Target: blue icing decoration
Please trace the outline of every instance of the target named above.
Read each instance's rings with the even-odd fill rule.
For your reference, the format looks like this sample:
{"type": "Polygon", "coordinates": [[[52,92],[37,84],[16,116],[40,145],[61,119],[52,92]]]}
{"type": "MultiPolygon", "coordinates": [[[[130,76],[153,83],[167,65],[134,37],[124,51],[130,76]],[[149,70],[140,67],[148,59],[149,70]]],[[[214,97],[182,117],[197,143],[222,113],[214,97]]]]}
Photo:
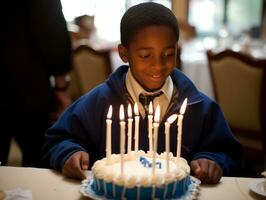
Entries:
{"type": "MultiPolygon", "coordinates": [[[[145,167],[150,168],[152,167],[152,162],[151,162],[146,158],[144,156],[140,156],[139,160],[141,164],[145,167]]],[[[160,169],[162,169],[162,163],[159,161],[158,160],[155,164],[155,168],[156,167],[160,169]]]]}

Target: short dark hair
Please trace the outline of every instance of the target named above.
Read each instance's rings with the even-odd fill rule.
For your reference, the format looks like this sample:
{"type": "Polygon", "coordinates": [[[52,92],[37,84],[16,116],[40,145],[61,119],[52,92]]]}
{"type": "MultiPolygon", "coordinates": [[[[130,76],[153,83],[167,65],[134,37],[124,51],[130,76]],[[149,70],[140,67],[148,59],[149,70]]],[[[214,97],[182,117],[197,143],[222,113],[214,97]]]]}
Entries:
{"type": "Polygon", "coordinates": [[[170,9],[160,4],[151,2],[146,2],[148,3],[144,3],[138,4],[129,8],[124,14],[121,20],[120,27],[120,37],[122,45],[127,46],[131,41],[134,36],[139,29],[149,26],[156,25],[162,25],[170,27],[174,32],[176,35],[178,41],[179,37],[179,29],[177,19],[176,17],[170,9]]]}

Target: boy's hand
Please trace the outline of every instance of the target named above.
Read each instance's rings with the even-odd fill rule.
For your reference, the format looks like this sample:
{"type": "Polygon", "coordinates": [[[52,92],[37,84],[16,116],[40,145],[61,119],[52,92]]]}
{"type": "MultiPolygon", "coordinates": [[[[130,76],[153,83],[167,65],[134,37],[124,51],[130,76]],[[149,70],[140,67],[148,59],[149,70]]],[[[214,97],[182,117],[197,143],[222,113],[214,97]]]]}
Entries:
{"type": "Polygon", "coordinates": [[[67,176],[68,177],[78,179],[85,179],[86,177],[83,171],[83,170],[87,170],[89,165],[89,154],[83,151],[78,151],[71,155],[66,161],[64,165],[62,170],[63,174],[67,176]]]}
{"type": "Polygon", "coordinates": [[[218,164],[211,160],[202,158],[204,159],[200,159],[191,161],[190,165],[193,173],[195,174],[195,178],[196,177],[202,181],[202,183],[213,184],[214,184],[218,183],[221,178],[223,173],[221,168],[218,164]]]}

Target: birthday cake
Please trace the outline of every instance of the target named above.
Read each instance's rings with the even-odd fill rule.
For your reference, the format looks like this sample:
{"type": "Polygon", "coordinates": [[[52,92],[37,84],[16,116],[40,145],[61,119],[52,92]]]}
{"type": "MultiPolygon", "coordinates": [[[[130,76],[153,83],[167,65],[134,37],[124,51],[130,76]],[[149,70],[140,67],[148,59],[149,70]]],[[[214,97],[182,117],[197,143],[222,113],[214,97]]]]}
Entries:
{"type": "MultiPolygon", "coordinates": [[[[190,168],[185,159],[180,156],[183,114],[187,103],[187,99],[182,103],[180,114],[178,117],[178,140],[176,156],[175,158],[170,151],[170,140],[169,136],[170,132],[170,126],[177,118],[177,114],[174,114],[169,117],[165,123],[165,152],[159,155],[157,152],[158,136],[158,131],[160,115],[160,106],[156,107],[154,118],[154,123],[150,122],[148,135],[149,137],[149,150],[147,153],[139,149],[138,145],[139,141],[138,120],[138,112],[137,104],[134,105],[135,117],[135,134],[134,138],[135,144],[134,151],[132,151],[131,145],[128,145],[127,153],[125,153],[125,128],[126,124],[124,120],[124,108],[122,104],[120,107],[120,154],[111,154],[111,120],[112,106],[109,107],[106,123],[107,124],[106,133],[106,157],[100,160],[96,161],[92,167],[92,171],[93,177],[90,183],[90,187],[96,195],[109,199],[173,199],[182,198],[187,192],[191,183],[190,175],[190,168]]],[[[127,144],[131,144],[131,135],[132,121],[128,120],[128,140],[127,144]]],[[[131,107],[129,104],[128,109],[128,115],[131,119],[131,107]]]]}
{"type": "Polygon", "coordinates": [[[124,171],[122,176],[121,173],[121,167],[120,163],[121,159],[121,154],[112,154],[110,159],[104,158],[95,162],[92,168],[93,177],[92,184],[92,189],[97,195],[112,199],[168,199],[179,198],[187,192],[190,181],[190,168],[185,159],[175,157],[171,154],[167,165],[166,153],[156,155],[156,161],[154,171],[152,169],[152,153],[146,153],[143,151],[139,151],[135,152],[133,151],[124,155],[124,171]],[[168,172],[166,171],[168,167],[168,172]]]}

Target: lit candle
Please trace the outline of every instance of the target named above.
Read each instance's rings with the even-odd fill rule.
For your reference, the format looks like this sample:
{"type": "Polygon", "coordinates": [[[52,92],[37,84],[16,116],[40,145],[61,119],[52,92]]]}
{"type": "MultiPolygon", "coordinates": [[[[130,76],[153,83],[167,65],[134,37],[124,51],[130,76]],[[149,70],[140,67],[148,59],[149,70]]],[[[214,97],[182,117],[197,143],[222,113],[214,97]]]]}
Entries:
{"type": "Polygon", "coordinates": [[[120,107],[119,117],[120,115],[120,147],[121,163],[121,178],[124,174],[124,160],[125,144],[125,123],[124,119],[125,121],[124,107],[122,104],[120,107]]]}
{"type": "Polygon", "coordinates": [[[153,147],[152,149],[152,131],[153,115],[153,107],[152,100],[149,104],[149,108],[148,121],[148,130],[149,146],[149,151],[152,151],[153,147]]]}
{"type": "Polygon", "coordinates": [[[154,178],[155,173],[155,169],[156,157],[157,150],[158,136],[159,121],[160,119],[160,109],[159,105],[158,105],[155,110],[155,114],[153,126],[154,127],[154,131],[153,136],[154,136],[153,141],[153,152],[152,169],[152,175],[154,178]]]}
{"type": "Polygon", "coordinates": [[[109,108],[107,115],[106,124],[106,152],[107,162],[109,163],[111,155],[111,129],[112,119],[111,121],[112,113],[112,105],[110,105],[109,108]]]}
{"type": "Polygon", "coordinates": [[[177,114],[174,114],[170,116],[165,123],[165,143],[166,159],[167,163],[166,164],[166,172],[169,173],[169,161],[170,145],[170,126],[177,118],[177,114]]]}
{"type": "Polygon", "coordinates": [[[139,112],[137,103],[134,104],[134,108],[135,118],[134,116],[135,122],[135,130],[134,139],[135,141],[134,146],[135,144],[134,148],[135,152],[138,151],[139,147],[139,117],[140,119],[139,114],[139,112]]]}
{"type": "Polygon", "coordinates": [[[127,148],[127,152],[129,153],[131,152],[131,148],[132,132],[132,121],[133,123],[132,114],[132,109],[131,104],[128,104],[128,139],[127,146],[128,144],[127,148]]]}
{"type": "Polygon", "coordinates": [[[183,119],[183,115],[185,112],[185,111],[187,104],[187,97],[182,104],[180,111],[180,114],[178,116],[178,123],[177,121],[178,129],[177,144],[177,149],[176,156],[179,158],[181,156],[181,152],[182,138],[182,127],[183,119]]]}

